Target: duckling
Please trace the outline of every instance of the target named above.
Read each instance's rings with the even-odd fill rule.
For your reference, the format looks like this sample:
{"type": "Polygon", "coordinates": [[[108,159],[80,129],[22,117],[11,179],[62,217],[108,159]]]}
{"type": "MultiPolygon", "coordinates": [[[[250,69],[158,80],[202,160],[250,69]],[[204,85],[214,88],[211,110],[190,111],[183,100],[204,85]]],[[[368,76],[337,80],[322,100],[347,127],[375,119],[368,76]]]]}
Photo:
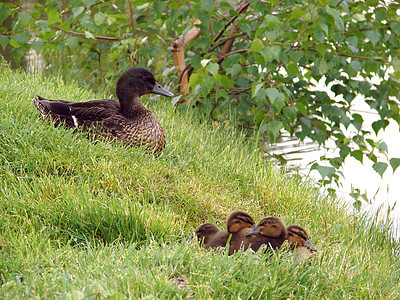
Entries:
{"type": "Polygon", "coordinates": [[[48,100],[40,96],[34,97],[33,102],[34,106],[39,110],[42,118],[54,122],[56,126],[63,124],[68,128],[82,128],[85,130],[91,130],[93,133],[123,141],[128,144],[135,146],[145,145],[155,152],[161,151],[165,146],[165,134],[163,128],[158,120],[151,110],[145,107],[140,100],[140,96],[152,93],[171,97],[175,95],[160,86],[156,81],[153,74],[146,69],[135,67],[129,69],[122,74],[118,80],[116,86],[116,93],[119,100],[94,100],[86,102],[70,102],[62,100],[48,100]]]}
{"type": "Polygon", "coordinates": [[[303,247],[309,250],[311,252],[309,253],[315,252],[318,250],[313,246],[308,237],[308,235],[305,229],[298,225],[291,225],[287,227],[288,237],[288,241],[290,242],[292,249],[294,248],[298,248],[303,247]]]}
{"type": "Polygon", "coordinates": [[[242,238],[254,225],[254,220],[246,213],[242,211],[238,211],[231,213],[227,220],[227,231],[222,231],[218,232],[215,236],[205,247],[206,249],[210,248],[225,247],[228,241],[230,234],[231,236],[230,241],[229,255],[230,255],[239,250],[242,242],[242,238]]]}
{"type": "Polygon", "coordinates": [[[284,222],[280,218],[274,217],[269,217],[263,219],[258,223],[256,227],[249,231],[243,241],[245,247],[250,247],[253,251],[257,252],[263,244],[267,244],[269,249],[273,250],[281,247],[281,246],[287,238],[287,233],[286,228],[284,222]]]}
{"type": "Polygon", "coordinates": [[[219,227],[214,224],[210,223],[206,223],[201,225],[195,230],[195,235],[200,244],[201,245],[205,246],[214,238],[221,232],[223,232],[219,227]]]}

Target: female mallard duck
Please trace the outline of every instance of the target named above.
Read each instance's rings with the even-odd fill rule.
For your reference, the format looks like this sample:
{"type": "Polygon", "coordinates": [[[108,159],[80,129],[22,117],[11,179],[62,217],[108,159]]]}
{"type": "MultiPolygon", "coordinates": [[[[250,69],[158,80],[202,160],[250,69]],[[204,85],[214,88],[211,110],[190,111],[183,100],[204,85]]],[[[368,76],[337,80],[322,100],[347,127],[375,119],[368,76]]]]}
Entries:
{"type": "Polygon", "coordinates": [[[214,238],[209,241],[210,242],[204,245],[206,249],[210,248],[225,247],[228,241],[230,234],[231,236],[229,244],[229,255],[230,255],[239,250],[242,239],[250,229],[254,226],[254,222],[252,218],[246,212],[238,211],[231,214],[230,215],[227,220],[227,231],[221,231],[216,234],[214,238]]]}
{"type": "Polygon", "coordinates": [[[33,103],[40,112],[43,119],[47,119],[54,122],[56,126],[64,123],[66,127],[71,128],[81,127],[86,130],[91,130],[96,134],[121,140],[129,144],[136,146],[144,145],[156,152],[162,150],[165,146],[165,136],[163,128],[151,110],[145,107],[140,100],[140,96],[152,93],[172,97],[173,94],[161,87],[156,81],[152,73],[143,68],[134,67],[129,69],[122,74],[118,80],[116,86],[116,93],[119,101],[106,99],[102,100],[96,100],[85,102],[69,102],[61,100],[48,100],[39,96],[33,98],[33,103]]]}
{"type": "Polygon", "coordinates": [[[256,227],[249,231],[243,241],[245,247],[249,247],[256,252],[262,245],[266,244],[269,249],[274,250],[280,247],[284,242],[287,238],[287,233],[286,228],[284,222],[280,218],[274,217],[269,217],[263,219],[258,223],[256,227]]]}
{"type": "Polygon", "coordinates": [[[206,246],[209,242],[219,234],[223,232],[219,227],[214,224],[210,223],[206,223],[201,225],[195,230],[195,235],[200,245],[206,246]]]}

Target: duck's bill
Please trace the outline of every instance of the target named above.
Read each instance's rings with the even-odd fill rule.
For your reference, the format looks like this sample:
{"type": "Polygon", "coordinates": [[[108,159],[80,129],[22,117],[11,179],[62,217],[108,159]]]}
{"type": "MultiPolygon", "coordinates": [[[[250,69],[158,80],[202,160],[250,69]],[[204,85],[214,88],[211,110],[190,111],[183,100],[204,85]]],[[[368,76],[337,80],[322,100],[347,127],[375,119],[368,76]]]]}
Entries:
{"type": "Polygon", "coordinates": [[[151,92],[155,94],[164,95],[164,96],[173,97],[174,95],[174,94],[165,89],[159,84],[156,82],[155,81],[155,85],[151,92]]]}
{"type": "Polygon", "coordinates": [[[255,225],[248,233],[247,231],[247,235],[253,235],[260,234],[259,228],[255,225]]]}
{"type": "Polygon", "coordinates": [[[305,243],[304,242],[303,246],[314,252],[318,251],[317,250],[313,245],[310,240],[307,239],[305,243]]]}

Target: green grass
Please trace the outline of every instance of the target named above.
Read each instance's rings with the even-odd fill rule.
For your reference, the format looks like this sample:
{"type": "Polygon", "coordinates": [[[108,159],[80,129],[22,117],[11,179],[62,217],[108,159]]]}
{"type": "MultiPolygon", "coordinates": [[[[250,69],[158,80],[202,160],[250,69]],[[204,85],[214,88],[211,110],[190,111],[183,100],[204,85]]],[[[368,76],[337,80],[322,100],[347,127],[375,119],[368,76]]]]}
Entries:
{"type": "Polygon", "coordinates": [[[167,139],[166,149],[157,157],[136,148],[130,148],[118,143],[89,139],[85,133],[56,128],[41,121],[30,100],[37,94],[49,98],[75,101],[106,97],[78,87],[74,82],[65,83],[58,78],[45,78],[39,74],[29,75],[19,71],[12,71],[5,65],[0,65],[0,250],[0,294],[2,298],[126,298],[184,298],[191,295],[195,298],[279,298],[395,298],[400,296],[400,263],[397,255],[399,248],[388,229],[365,220],[362,216],[351,216],[336,200],[325,197],[310,184],[297,178],[289,178],[263,158],[253,143],[229,126],[211,126],[198,122],[194,116],[183,108],[177,112],[163,97],[143,97],[144,101],[151,107],[165,128],[167,139]],[[292,254],[283,252],[267,260],[262,254],[247,252],[228,257],[224,254],[200,250],[196,245],[183,242],[201,222],[214,222],[223,227],[226,215],[235,210],[245,210],[257,220],[270,215],[280,216],[287,224],[298,224],[310,230],[312,241],[319,250],[310,262],[295,264],[292,254]],[[188,283],[188,289],[179,289],[171,280],[182,276],[188,283]]]}

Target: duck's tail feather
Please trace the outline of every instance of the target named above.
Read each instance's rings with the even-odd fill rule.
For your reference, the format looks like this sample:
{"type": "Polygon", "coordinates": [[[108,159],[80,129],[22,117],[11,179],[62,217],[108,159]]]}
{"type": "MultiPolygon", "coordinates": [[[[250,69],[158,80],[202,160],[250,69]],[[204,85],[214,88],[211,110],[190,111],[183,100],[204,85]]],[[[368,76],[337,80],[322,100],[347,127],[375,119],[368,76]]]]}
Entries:
{"type": "Polygon", "coordinates": [[[61,100],[49,100],[42,97],[38,95],[38,96],[34,97],[32,101],[34,105],[40,113],[43,120],[47,120],[53,122],[54,122],[55,126],[60,126],[58,125],[64,124],[68,127],[72,128],[76,127],[76,125],[73,118],[70,114],[70,102],[65,101],[61,100]]]}

